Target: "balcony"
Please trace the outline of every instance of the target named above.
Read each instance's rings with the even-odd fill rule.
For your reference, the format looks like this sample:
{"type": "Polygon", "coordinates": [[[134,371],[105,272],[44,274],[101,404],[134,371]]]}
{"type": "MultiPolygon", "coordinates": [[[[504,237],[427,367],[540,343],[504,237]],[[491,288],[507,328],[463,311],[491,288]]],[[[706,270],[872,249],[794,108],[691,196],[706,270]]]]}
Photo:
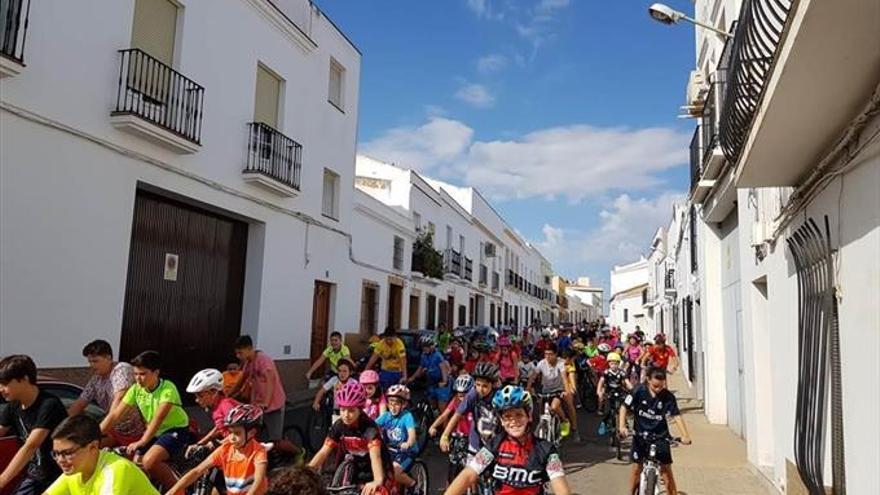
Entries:
{"type": "Polygon", "coordinates": [[[464,260],[464,276],[463,278],[469,281],[473,281],[473,263],[472,259],[465,257],[464,260]]]}
{"type": "Polygon", "coordinates": [[[488,268],[485,264],[480,264],[479,269],[479,277],[478,281],[479,285],[484,286],[488,286],[488,268]]]}
{"type": "Polygon", "coordinates": [[[302,148],[300,144],[271,127],[261,122],[248,123],[249,131],[247,157],[246,165],[242,173],[245,181],[255,183],[283,196],[291,197],[296,195],[300,190],[302,148]]]}
{"type": "Polygon", "coordinates": [[[506,281],[506,285],[509,287],[513,287],[515,283],[515,278],[514,274],[512,270],[508,269],[507,272],[506,281]]]}
{"type": "Polygon", "coordinates": [[[452,276],[454,278],[460,278],[462,275],[462,254],[450,248],[444,252],[444,274],[452,276]]]}
{"type": "Polygon", "coordinates": [[[492,277],[492,283],[491,288],[493,292],[497,292],[499,290],[500,286],[500,274],[497,272],[493,272],[492,277]]]}
{"type": "Polygon", "coordinates": [[[204,88],[158,60],[139,49],[120,50],[121,57],[116,106],[111,115],[111,123],[121,130],[145,137],[176,152],[184,154],[199,151],[204,99],[204,88]]]}
{"type": "Polygon", "coordinates": [[[668,295],[674,295],[676,292],[675,269],[668,269],[666,272],[664,282],[665,293],[668,295]]]}
{"type": "Polygon", "coordinates": [[[3,35],[0,39],[0,78],[14,76],[21,72],[24,67],[24,51],[28,22],[30,0],[9,0],[0,4],[2,10],[0,14],[0,22],[3,26],[3,35]]]}

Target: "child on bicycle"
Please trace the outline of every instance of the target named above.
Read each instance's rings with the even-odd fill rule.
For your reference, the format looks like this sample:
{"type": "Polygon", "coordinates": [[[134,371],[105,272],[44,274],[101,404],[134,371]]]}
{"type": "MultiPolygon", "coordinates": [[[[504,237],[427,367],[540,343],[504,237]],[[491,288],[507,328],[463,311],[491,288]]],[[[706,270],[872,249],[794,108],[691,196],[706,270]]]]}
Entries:
{"type": "Polygon", "coordinates": [[[311,380],[312,374],[322,366],[325,362],[329,363],[329,367],[325,377],[329,379],[329,377],[338,373],[338,363],[343,359],[351,361],[351,353],[348,347],[343,342],[342,334],[337,331],[333,331],[330,336],[329,344],[322,353],[320,357],[316,360],[307,372],[305,376],[307,380],[311,380]]]}
{"type": "Polygon", "coordinates": [[[476,485],[481,475],[487,472],[494,482],[494,493],[500,495],[537,495],[543,493],[545,484],[549,484],[554,495],[567,495],[571,494],[559,454],[551,443],[536,437],[530,427],[533,407],[531,395],[521,387],[508,385],[495,393],[492,400],[493,406],[500,416],[503,430],[478,452],[444,493],[452,495],[462,495],[476,485]]]}
{"type": "Polygon", "coordinates": [[[367,401],[363,386],[357,381],[351,380],[335,392],[335,402],[340,411],[340,418],[333,423],[321,448],[307,465],[318,472],[335,449],[339,449],[345,454],[350,454],[354,465],[353,473],[354,479],[342,481],[348,483],[363,484],[362,495],[371,495],[375,493],[386,493],[393,482],[387,474],[392,471],[392,461],[387,448],[383,445],[381,432],[375,422],[365,415],[362,409],[367,401]]]}
{"type": "MultiPolygon", "coordinates": [[[[354,365],[349,359],[341,359],[337,364],[337,374],[329,378],[321,387],[316,394],[312,404],[313,410],[317,412],[321,410],[323,400],[327,393],[334,393],[344,387],[350,381],[357,381],[352,378],[352,372],[354,365]]],[[[338,409],[338,404],[333,409],[338,409]]]]}
{"type": "Polygon", "coordinates": [[[410,399],[410,390],[406,385],[399,384],[390,386],[387,392],[388,410],[375,421],[382,431],[383,442],[392,453],[393,460],[394,478],[401,485],[409,489],[409,494],[417,494],[416,481],[407,474],[418,451],[415,420],[413,416],[407,409],[410,399]]]}
{"type": "Polygon", "coordinates": [[[221,470],[225,479],[226,493],[230,495],[265,495],[268,489],[268,479],[267,475],[268,457],[266,450],[257,438],[262,424],[263,412],[261,408],[247,404],[241,404],[230,410],[223,420],[224,427],[229,431],[226,441],[197,466],[183,475],[165,495],[169,495],[180,492],[193,484],[210,469],[215,468],[221,470]]]}
{"type": "Polygon", "coordinates": [[[386,398],[379,384],[380,380],[378,373],[374,370],[364,370],[360,375],[359,381],[364,387],[366,395],[366,404],[363,411],[374,421],[381,415],[387,411],[387,405],[386,398]]]}
{"type": "Polygon", "coordinates": [[[615,352],[611,352],[607,358],[609,367],[600,377],[597,387],[597,395],[599,400],[600,408],[604,418],[599,427],[599,435],[604,435],[607,428],[614,426],[609,423],[615,421],[617,411],[611,407],[615,401],[622,399],[625,394],[631,389],[631,385],[621,365],[621,356],[615,352]],[[606,392],[610,399],[609,402],[605,400],[606,392]]]}
{"type": "Polygon", "coordinates": [[[469,453],[475,454],[483,444],[488,441],[499,431],[499,427],[496,414],[492,405],[492,398],[498,384],[500,377],[497,363],[481,362],[474,368],[474,386],[459,405],[455,413],[447,424],[441,436],[440,447],[444,453],[448,453],[450,449],[450,436],[460,422],[467,414],[471,414],[472,422],[468,435],[469,439],[469,453]]]}
{"type": "MultiPolygon", "coordinates": [[[[462,402],[467,394],[472,388],[474,384],[474,379],[469,375],[465,374],[457,377],[453,383],[453,389],[454,395],[444,411],[438,416],[429,428],[429,434],[432,438],[436,436],[440,427],[446,425],[448,420],[453,416],[458,407],[462,402]]],[[[468,412],[459,422],[457,426],[456,431],[453,435],[457,434],[465,436],[468,436],[472,419],[472,415],[468,412]]]]}
{"type": "Polygon", "coordinates": [[[194,444],[188,447],[186,451],[188,455],[196,447],[207,446],[212,449],[218,445],[228,435],[228,428],[224,425],[224,420],[228,412],[240,404],[234,399],[225,396],[223,392],[223,374],[217,369],[205,369],[195,374],[186,388],[187,392],[195,395],[195,400],[198,405],[211,414],[214,426],[210,431],[194,444]]]}

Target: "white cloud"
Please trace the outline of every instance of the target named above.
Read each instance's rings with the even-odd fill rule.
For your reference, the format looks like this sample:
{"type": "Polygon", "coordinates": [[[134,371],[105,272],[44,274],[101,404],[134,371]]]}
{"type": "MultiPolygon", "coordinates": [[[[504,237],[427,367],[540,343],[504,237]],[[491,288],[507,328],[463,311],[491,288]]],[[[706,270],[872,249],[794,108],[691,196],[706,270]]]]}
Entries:
{"type": "Polygon", "coordinates": [[[479,18],[483,18],[493,20],[501,20],[504,16],[502,12],[496,12],[493,8],[489,0],[466,0],[466,7],[471,11],[479,18]]]}
{"type": "Polygon", "coordinates": [[[476,108],[491,108],[495,103],[495,97],[484,85],[471,83],[463,86],[454,94],[456,98],[467,103],[476,108]]]}
{"type": "Polygon", "coordinates": [[[497,72],[504,69],[507,66],[508,60],[504,55],[498,54],[491,54],[481,57],[477,61],[477,68],[480,73],[485,74],[489,74],[497,72]]]}
{"type": "Polygon", "coordinates": [[[427,171],[461,156],[466,151],[472,140],[474,130],[458,121],[435,116],[430,118],[427,123],[417,127],[405,126],[390,129],[377,138],[362,144],[359,151],[380,159],[395,163],[421,171],[427,171]]]}
{"type": "Polygon", "coordinates": [[[541,12],[546,12],[558,9],[561,9],[569,6],[571,0],[541,0],[536,7],[536,11],[541,12]]]}
{"type": "Polygon", "coordinates": [[[495,200],[536,197],[564,197],[572,203],[610,191],[635,191],[652,189],[664,184],[657,174],[687,162],[689,135],[669,128],[632,129],[623,127],[605,128],[583,125],[553,127],[505,140],[473,141],[474,130],[461,121],[433,116],[422,126],[393,128],[371,141],[362,144],[361,150],[370,155],[424,171],[433,168],[434,173],[477,188],[495,200]]]}

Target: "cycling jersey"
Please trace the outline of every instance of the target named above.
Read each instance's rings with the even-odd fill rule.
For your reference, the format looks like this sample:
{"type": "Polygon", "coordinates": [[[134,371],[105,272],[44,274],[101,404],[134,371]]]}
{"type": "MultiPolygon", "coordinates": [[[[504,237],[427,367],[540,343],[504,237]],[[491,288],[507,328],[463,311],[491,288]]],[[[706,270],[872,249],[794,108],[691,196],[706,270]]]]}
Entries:
{"type": "Polygon", "coordinates": [[[112,452],[101,450],[98,455],[98,459],[93,475],[87,480],[83,481],[81,473],[69,475],[63,474],[55,480],[45,493],[49,495],[102,495],[106,494],[121,495],[159,495],[143,471],[132,462],[112,452]]]}
{"type": "Polygon", "coordinates": [[[506,379],[513,380],[516,374],[518,357],[515,353],[508,351],[508,354],[499,353],[498,357],[499,371],[500,377],[504,380],[506,379]]]}
{"type": "Polygon", "coordinates": [[[648,387],[645,383],[639,385],[624,399],[624,404],[635,416],[635,432],[640,433],[647,432],[662,436],[669,434],[667,416],[675,417],[680,414],[676,397],[668,389],[664,389],[653,396],[648,387]]]}
{"type": "Polygon", "coordinates": [[[492,390],[486,397],[481,397],[476,389],[472,389],[458,407],[456,413],[464,416],[469,413],[472,415],[473,421],[469,434],[469,446],[472,452],[477,452],[481,446],[495,436],[500,430],[498,418],[496,413],[492,405],[492,398],[496,390],[492,390]]]}
{"type": "Polygon", "coordinates": [[[608,365],[606,357],[600,354],[599,354],[589,359],[589,363],[591,367],[595,370],[597,374],[602,374],[608,369],[608,365]]]}
{"type": "MultiPolygon", "coordinates": [[[[408,429],[416,429],[416,423],[412,414],[408,411],[404,410],[395,416],[391,411],[387,411],[380,416],[376,421],[377,426],[381,428],[385,444],[390,448],[399,449],[400,445],[408,440],[408,429]]],[[[416,450],[418,446],[414,445],[408,450],[416,450]]]]}
{"type": "Polygon", "coordinates": [[[588,358],[591,358],[595,356],[599,353],[597,345],[587,344],[584,350],[584,352],[588,358]]]}
{"type": "Polygon", "coordinates": [[[436,384],[442,381],[443,378],[441,366],[445,359],[439,351],[436,350],[430,353],[423,353],[421,356],[420,367],[424,369],[429,384],[436,384]]]}
{"type": "Polygon", "coordinates": [[[185,428],[189,427],[189,419],[187,414],[181,406],[182,402],[177,387],[170,381],[161,378],[155,389],[151,391],[136,383],[129,388],[121,401],[127,405],[137,407],[147,425],[152,421],[161,404],[168,403],[172,404],[171,409],[159,426],[154,436],[158,436],[172,429],[185,428]]]}
{"type": "MultiPolygon", "coordinates": [[[[457,433],[465,436],[469,435],[473,420],[472,413],[468,412],[461,417],[456,427],[455,433],[457,433]]],[[[446,411],[454,414],[455,412],[463,400],[458,398],[460,397],[456,394],[447,406],[446,411]]]]}
{"type": "Polygon", "coordinates": [[[328,346],[323,352],[322,355],[326,358],[330,365],[330,371],[335,374],[337,371],[337,365],[340,359],[351,359],[351,354],[349,349],[345,344],[341,345],[339,350],[334,350],[332,346],[328,346]]]}
{"type": "Polygon", "coordinates": [[[333,448],[340,448],[343,454],[351,454],[354,462],[362,466],[367,465],[365,468],[371,476],[369,449],[374,446],[381,447],[382,464],[387,468],[391,466],[391,459],[387,448],[383,445],[381,433],[376,423],[365,415],[361,413],[356,424],[349,426],[340,419],[333,423],[323,444],[333,448]]]}
{"type": "Polygon", "coordinates": [[[488,470],[495,484],[493,492],[498,495],[537,495],[543,492],[543,485],[551,480],[564,476],[564,468],[558,453],[551,443],[536,437],[529,432],[523,442],[513,439],[505,433],[495,437],[490,445],[481,449],[467,465],[480,476],[488,470]]]}
{"type": "Polygon", "coordinates": [[[655,345],[647,352],[648,358],[648,362],[659,368],[666,369],[670,358],[676,356],[675,350],[671,347],[667,345],[662,346],[655,345]]]}

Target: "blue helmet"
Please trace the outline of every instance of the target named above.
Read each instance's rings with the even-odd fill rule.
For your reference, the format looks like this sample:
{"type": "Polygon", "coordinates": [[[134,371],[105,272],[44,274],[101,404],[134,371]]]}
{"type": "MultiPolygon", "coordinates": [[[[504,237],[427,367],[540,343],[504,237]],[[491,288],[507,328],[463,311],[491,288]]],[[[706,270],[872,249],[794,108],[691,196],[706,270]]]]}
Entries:
{"type": "Polygon", "coordinates": [[[494,408],[499,412],[510,409],[522,408],[530,413],[532,409],[532,400],[531,396],[526,390],[519,386],[507,385],[495,393],[492,402],[494,408]]]}

